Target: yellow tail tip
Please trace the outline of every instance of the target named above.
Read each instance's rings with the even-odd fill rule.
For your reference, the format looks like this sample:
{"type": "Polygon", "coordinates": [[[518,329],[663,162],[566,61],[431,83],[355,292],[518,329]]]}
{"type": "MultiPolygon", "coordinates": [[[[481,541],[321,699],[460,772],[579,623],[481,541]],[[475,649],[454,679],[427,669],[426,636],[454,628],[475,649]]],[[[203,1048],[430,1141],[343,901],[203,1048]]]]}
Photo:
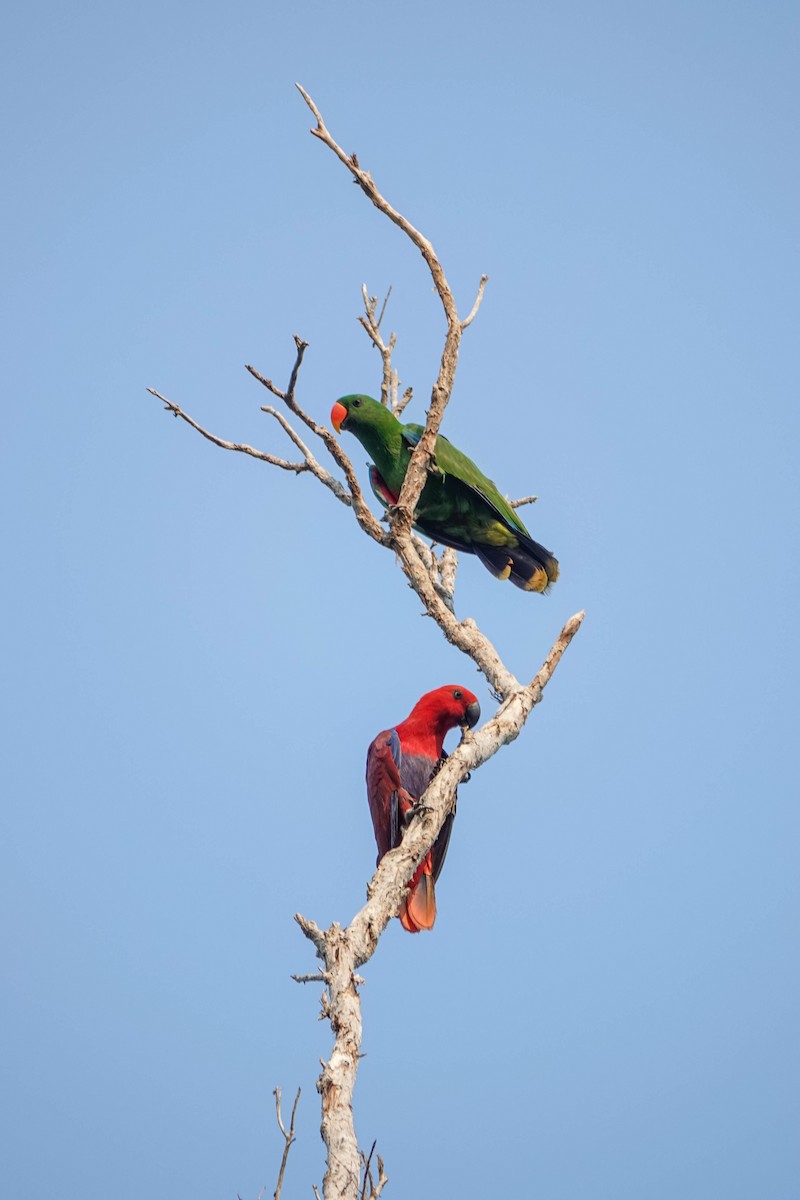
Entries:
{"type": "Polygon", "coordinates": [[[548,577],[547,573],[544,568],[538,567],[524,585],[524,590],[540,593],[545,591],[551,581],[548,577]]]}

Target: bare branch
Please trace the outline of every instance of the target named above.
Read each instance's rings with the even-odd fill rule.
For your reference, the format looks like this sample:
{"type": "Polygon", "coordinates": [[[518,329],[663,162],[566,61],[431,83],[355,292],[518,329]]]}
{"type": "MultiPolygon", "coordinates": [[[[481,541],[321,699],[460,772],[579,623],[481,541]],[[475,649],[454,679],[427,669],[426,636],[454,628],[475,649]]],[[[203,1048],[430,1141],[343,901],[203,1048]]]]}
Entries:
{"type": "Polygon", "coordinates": [[[361,1158],[363,1166],[363,1177],[360,1200],[377,1200],[388,1180],[385,1174],[384,1165],[381,1155],[377,1155],[377,1160],[379,1177],[377,1186],[374,1182],[371,1166],[372,1157],[377,1143],[373,1141],[368,1157],[361,1152],[361,1158]],[[365,1190],[369,1184],[369,1193],[365,1190]]]}
{"type": "Polygon", "coordinates": [[[535,502],[539,499],[537,495],[530,495],[521,498],[509,501],[511,507],[515,509],[535,502]]]}
{"type": "Polygon", "coordinates": [[[543,666],[531,682],[528,689],[533,697],[532,704],[540,703],[543,689],[547,684],[571,641],[579,629],[585,617],[585,609],[568,620],[548,654],[543,666]]]}
{"type": "Polygon", "coordinates": [[[154,389],[149,387],[145,390],[164,403],[166,410],[183,420],[208,440],[219,447],[228,450],[243,453],[274,466],[300,473],[311,469],[307,462],[292,463],[243,443],[235,443],[222,438],[205,429],[175,403],[169,400],[154,389]]]}
{"type": "Polygon", "coordinates": [[[370,1186],[370,1194],[373,1189],[372,1177],[370,1167],[371,1160],[376,1146],[376,1141],[373,1141],[368,1157],[362,1150],[360,1155],[364,1169],[362,1186],[361,1189],[360,1200],[364,1200],[368,1181],[370,1186]]]}
{"type": "Polygon", "coordinates": [[[413,397],[413,389],[409,385],[405,390],[401,399],[396,404],[394,407],[395,415],[399,418],[401,414],[413,397]]]}
{"type": "Polygon", "coordinates": [[[412,536],[404,531],[395,531],[395,543],[401,568],[428,611],[440,628],[449,642],[473,659],[486,678],[497,697],[507,696],[520,686],[514,676],[504,665],[492,643],[469,618],[459,621],[435,588],[417,550],[412,536]]]}
{"type": "Polygon", "coordinates": [[[378,318],[377,323],[378,329],[382,322],[386,309],[392,290],[392,285],[390,285],[384,300],[379,318],[378,318]]]}
{"type": "Polygon", "coordinates": [[[276,1112],[278,1124],[285,1141],[282,1159],[276,1188],[272,1200],[280,1200],[284,1176],[290,1148],[295,1139],[295,1115],[301,1092],[300,1088],[298,1088],[291,1114],[289,1132],[285,1129],[281,1113],[281,1103],[282,1091],[279,1087],[273,1090],[276,1103],[276,1112]]]}
{"type": "MultiPolygon", "coordinates": [[[[388,536],[382,529],[366,503],[351,462],[332,433],[324,426],[319,424],[299,406],[294,396],[294,383],[297,371],[293,372],[291,385],[285,394],[278,391],[272,381],[266,378],[251,365],[246,364],[246,369],[259,383],[284,401],[289,409],[314,433],[320,438],[345,475],[350,492],[350,503],[359,524],[369,536],[380,544],[387,544],[388,536]]],[[[305,346],[296,336],[296,343],[305,346]]],[[[302,355],[298,355],[297,368],[302,355]]]]}
{"type": "Polygon", "coordinates": [[[311,472],[341,501],[351,507],[360,526],[372,539],[382,545],[389,544],[390,536],[383,529],[367,505],[351,462],[337,440],[328,429],[318,423],[297,404],[294,394],[298,373],[307,344],[295,334],[297,355],[292,371],[287,392],[283,392],[251,366],[245,366],[249,373],[274,395],[283,401],[300,420],[320,438],[344,473],[349,487],[349,493],[318,461],[290,424],[271,406],[262,406],[262,410],[277,419],[287,434],[304,455],[304,462],[294,463],[244,444],[235,443],[217,436],[203,427],[177,405],[152,388],[147,388],[148,392],[164,403],[166,410],[183,420],[208,440],[221,448],[240,452],[272,465],[298,473],[311,472]]]}
{"type": "Polygon", "coordinates": [[[461,322],[461,327],[462,331],[470,325],[476,316],[482,301],[486,284],[489,278],[485,273],[480,279],[478,291],[473,307],[468,316],[465,320],[461,322]]]}
{"type": "MultiPolygon", "coordinates": [[[[429,546],[416,534],[412,532],[412,542],[415,550],[426,570],[437,594],[449,611],[454,614],[454,598],[455,566],[451,573],[443,573],[443,567],[446,562],[445,556],[448,552],[446,549],[440,559],[433,548],[429,546]]],[[[447,562],[457,562],[455,551],[449,551],[452,558],[447,562]]]]}
{"type": "Polygon", "coordinates": [[[456,575],[458,563],[456,551],[450,547],[446,547],[441,557],[439,571],[442,586],[446,593],[452,597],[455,589],[456,575]]]}
{"type": "Polygon", "coordinates": [[[388,1179],[385,1172],[383,1160],[379,1154],[377,1158],[379,1178],[377,1185],[373,1185],[372,1181],[372,1177],[370,1174],[370,1186],[371,1190],[367,1200],[378,1200],[388,1179]]]}
{"type": "Polygon", "coordinates": [[[316,119],[317,127],[311,130],[312,134],[329,147],[351,173],[356,181],[372,203],[405,233],[420,251],[429,267],[449,321],[457,319],[455,305],[441,265],[430,242],[399,212],[379,192],[370,174],[362,169],[355,154],[349,155],[338,145],[329,132],[318,108],[304,88],[298,83],[297,88],[316,119]]]}
{"type": "Polygon", "coordinates": [[[277,421],[304,456],[305,463],[301,465],[303,469],[310,470],[320,482],[330,489],[341,502],[348,506],[352,506],[352,496],[334,476],[321,466],[310,450],[283,415],[271,405],[262,405],[261,411],[271,416],[277,421]]]}
{"type": "MultiPolygon", "coordinates": [[[[285,393],[278,389],[271,380],[267,380],[260,376],[257,376],[262,384],[268,388],[276,397],[287,402],[291,406],[294,400],[294,394],[299,371],[308,343],[295,334],[294,339],[297,350],[297,354],[290,377],[289,384],[285,393]]],[[[246,369],[251,370],[248,366],[246,369]]]]}
{"type": "Polygon", "coordinates": [[[396,401],[399,384],[397,373],[392,366],[392,353],[396,344],[396,333],[391,333],[388,344],[384,342],[379,329],[391,291],[390,287],[385,298],[380,317],[376,317],[377,297],[373,297],[368,294],[366,284],[362,284],[362,296],[366,316],[357,318],[370,338],[373,344],[381,353],[383,369],[381,387],[381,403],[389,407],[396,413],[396,401]]]}
{"type": "Polygon", "coordinates": [[[297,913],[294,918],[307,938],[315,945],[318,957],[324,958],[324,952],[326,944],[324,934],[314,922],[303,917],[301,914],[297,913]]]}

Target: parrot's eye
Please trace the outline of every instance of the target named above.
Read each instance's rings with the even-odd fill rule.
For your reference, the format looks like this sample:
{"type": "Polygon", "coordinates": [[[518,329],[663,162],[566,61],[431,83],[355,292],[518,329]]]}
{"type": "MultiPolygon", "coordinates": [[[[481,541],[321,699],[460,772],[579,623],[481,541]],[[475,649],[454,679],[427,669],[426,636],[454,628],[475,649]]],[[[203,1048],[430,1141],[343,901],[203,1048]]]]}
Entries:
{"type": "Polygon", "coordinates": [[[361,399],[357,397],[352,401],[353,407],[357,408],[361,406],[361,399]]]}
{"type": "Polygon", "coordinates": [[[463,698],[463,692],[459,689],[455,689],[453,695],[455,699],[459,700],[463,698]]]}

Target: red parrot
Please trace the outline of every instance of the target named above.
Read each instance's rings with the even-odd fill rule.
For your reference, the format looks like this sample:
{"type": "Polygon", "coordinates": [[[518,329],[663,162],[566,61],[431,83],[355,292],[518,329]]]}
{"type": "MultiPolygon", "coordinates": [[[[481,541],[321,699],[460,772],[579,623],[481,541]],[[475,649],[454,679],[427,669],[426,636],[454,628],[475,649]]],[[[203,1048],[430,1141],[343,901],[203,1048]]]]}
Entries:
{"type": "MultiPolygon", "coordinates": [[[[404,826],[414,806],[421,797],[437,768],[445,758],[443,742],[448,731],[458,726],[474,727],[480,716],[480,705],[474,694],[460,686],[449,685],[441,687],[423,695],[405,721],[378,734],[369,747],[366,772],[367,792],[378,850],[377,863],[388,851],[400,845],[404,826]]],[[[436,915],[434,884],[441,871],[448,847],[454,816],[454,811],[448,815],[435,843],[416,870],[398,915],[404,928],[413,933],[433,928],[436,915]]]]}

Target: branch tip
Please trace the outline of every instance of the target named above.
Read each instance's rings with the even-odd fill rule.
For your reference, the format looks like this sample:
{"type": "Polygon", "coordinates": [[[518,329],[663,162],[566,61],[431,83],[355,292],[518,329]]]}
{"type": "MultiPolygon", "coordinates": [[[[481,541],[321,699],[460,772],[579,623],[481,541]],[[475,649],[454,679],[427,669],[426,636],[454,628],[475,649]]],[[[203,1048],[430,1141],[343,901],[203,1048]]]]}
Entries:
{"type": "Polygon", "coordinates": [[[480,277],[478,292],[472,308],[469,314],[465,320],[461,322],[461,330],[466,329],[472,322],[477,314],[483,298],[485,287],[489,279],[488,274],[484,274],[480,277]]]}

